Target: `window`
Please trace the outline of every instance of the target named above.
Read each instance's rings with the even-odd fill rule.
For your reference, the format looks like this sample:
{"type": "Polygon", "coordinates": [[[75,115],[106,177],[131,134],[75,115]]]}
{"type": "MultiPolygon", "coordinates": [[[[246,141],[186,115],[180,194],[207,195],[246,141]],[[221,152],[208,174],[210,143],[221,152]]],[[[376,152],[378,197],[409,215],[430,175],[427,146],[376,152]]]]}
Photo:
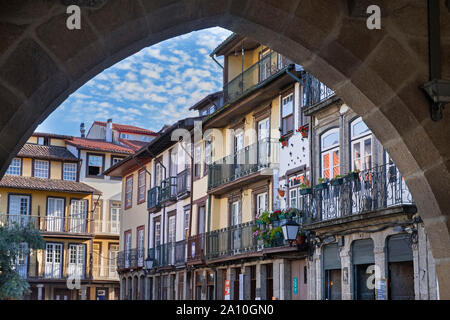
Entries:
{"type": "Polygon", "coordinates": [[[174,214],[168,217],[168,242],[171,243],[175,243],[176,237],[176,215],[174,214]]]}
{"type": "Polygon", "coordinates": [[[161,231],[160,227],[161,225],[159,220],[155,220],[154,225],[154,247],[155,247],[161,244],[160,242],[161,240],[161,231]]]}
{"type": "Polygon", "coordinates": [[[137,246],[138,262],[138,266],[142,267],[144,262],[144,226],[141,226],[137,228],[137,246]]]}
{"type": "Polygon", "coordinates": [[[205,140],[205,153],[204,158],[205,156],[204,172],[205,176],[207,173],[208,167],[211,163],[212,165],[212,141],[210,140],[205,140]]]}
{"type": "Polygon", "coordinates": [[[267,210],[268,205],[267,201],[268,202],[267,192],[262,193],[256,195],[256,214],[257,218],[263,211],[267,210]]]}
{"type": "Polygon", "coordinates": [[[282,98],[282,135],[285,135],[290,133],[293,132],[294,128],[294,114],[293,110],[294,100],[293,102],[294,94],[292,93],[282,98]]]}
{"type": "Polygon", "coordinates": [[[6,172],[6,174],[11,175],[21,176],[21,172],[22,160],[19,158],[13,158],[13,159],[11,163],[6,172]]]}
{"type": "Polygon", "coordinates": [[[332,129],[322,135],[321,142],[321,178],[332,179],[336,176],[340,174],[340,170],[339,163],[340,165],[339,152],[339,129],[332,129]]]}
{"type": "Polygon", "coordinates": [[[40,145],[47,145],[45,146],[49,145],[49,143],[48,138],[44,137],[37,137],[37,144],[40,145]]]}
{"type": "Polygon", "coordinates": [[[210,115],[214,113],[215,111],[215,106],[213,105],[211,105],[208,110],[208,114],[210,115]]]}
{"type": "Polygon", "coordinates": [[[121,203],[119,202],[111,202],[110,209],[110,221],[111,225],[110,232],[112,233],[116,233],[118,234],[120,230],[120,217],[121,203]]]}
{"type": "Polygon", "coordinates": [[[370,129],[368,128],[362,120],[362,118],[358,118],[351,123],[351,169],[366,170],[372,167],[372,137],[370,129]]]}
{"type": "Polygon", "coordinates": [[[130,135],[129,134],[121,133],[120,136],[122,139],[129,139],[130,137],[130,135]]]}
{"type": "Polygon", "coordinates": [[[118,157],[112,156],[111,161],[111,166],[115,165],[116,164],[122,160],[123,160],[123,157],[118,157]]]}
{"type": "MultiPolygon", "coordinates": [[[[260,77],[259,81],[262,81],[266,79],[271,76],[272,70],[272,55],[272,51],[268,48],[267,48],[262,52],[260,54],[260,60],[259,64],[260,68],[259,73],[260,71],[260,77]]],[[[276,60],[275,63],[277,62],[276,60]]]]}
{"type": "Polygon", "coordinates": [[[137,198],[138,204],[145,202],[146,193],[145,195],[146,187],[146,173],[144,169],[143,169],[139,171],[138,176],[138,196],[137,198]]]}
{"type": "Polygon", "coordinates": [[[170,176],[174,177],[177,176],[178,170],[178,151],[176,147],[170,150],[170,176]]]}
{"type": "Polygon", "coordinates": [[[132,207],[132,201],[133,183],[133,175],[131,175],[126,178],[126,184],[125,189],[126,187],[125,194],[125,209],[128,209],[132,207]]]}
{"type": "Polygon", "coordinates": [[[46,243],[46,247],[45,268],[45,278],[60,278],[62,270],[62,253],[63,251],[62,244],[58,243],[46,243]]]}
{"type": "Polygon", "coordinates": [[[155,162],[155,186],[160,186],[161,184],[162,179],[163,181],[164,175],[163,168],[160,162],[163,159],[159,159],[159,161],[155,162]]]}
{"type": "Polygon", "coordinates": [[[131,230],[128,230],[124,232],[124,242],[125,260],[125,268],[129,268],[130,267],[131,249],[131,230]]]}
{"type": "Polygon", "coordinates": [[[197,145],[196,147],[195,145],[194,156],[194,176],[198,178],[199,178],[201,174],[200,169],[201,171],[201,145],[197,145]]]}
{"type": "Polygon", "coordinates": [[[88,163],[87,176],[94,177],[102,177],[104,157],[103,155],[96,155],[88,154],[88,163]]]}
{"type": "Polygon", "coordinates": [[[64,163],[63,166],[63,180],[72,181],[76,181],[77,177],[77,164],[75,163],[64,163]]]}
{"type": "Polygon", "coordinates": [[[300,192],[300,187],[299,189],[300,184],[305,183],[306,185],[310,185],[309,184],[304,173],[300,173],[289,178],[289,185],[288,183],[289,191],[289,207],[293,208],[297,208],[299,209],[301,208],[302,198],[300,192]]]}
{"type": "Polygon", "coordinates": [[[84,233],[88,231],[87,228],[88,205],[88,201],[81,199],[72,199],[70,203],[70,232],[77,233],[84,233]]]}
{"type": "Polygon", "coordinates": [[[190,235],[188,234],[189,230],[190,214],[190,209],[186,208],[185,207],[184,216],[184,239],[185,239],[190,235]]]}
{"type": "Polygon", "coordinates": [[[48,161],[40,160],[34,160],[34,177],[43,178],[49,178],[49,163],[48,161]]]}
{"type": "Polygon", "coordinates": [[[85,245],[81,244],[69,244],[69,267],[68,265],[69,273],[68,271],[69,276],[77,276],[81,278],[85,277],[84,276],[84,272],[85,250],[85,245]]]}

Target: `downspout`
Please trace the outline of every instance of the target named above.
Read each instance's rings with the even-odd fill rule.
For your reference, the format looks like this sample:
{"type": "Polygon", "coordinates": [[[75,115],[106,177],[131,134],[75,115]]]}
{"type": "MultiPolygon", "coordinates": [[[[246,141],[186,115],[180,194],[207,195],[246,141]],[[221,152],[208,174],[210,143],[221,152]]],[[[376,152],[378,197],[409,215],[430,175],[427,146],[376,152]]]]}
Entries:
{"type": "MultiPolygon", "coordinates": [[[[161,239],[164,244],[165,242],[165,220],[166,206],[164,203],[163,207],[162,218],[161,216],[162,223],[161,228],[162,226],[162,235],[161,239]]],[[[161,165],[163,167],[164,171],[164,180],[168,179],[167,178],[167,169],[158,158],[155,158],[155,161],[161,165]]]]}
{"type": "Polygon", "coordinates": [[[223,69],[225,68],[220,64],[219,60],[218,62],[214,56],[214,53],[211,53],[210,56],[217,65],[223,69]]]}

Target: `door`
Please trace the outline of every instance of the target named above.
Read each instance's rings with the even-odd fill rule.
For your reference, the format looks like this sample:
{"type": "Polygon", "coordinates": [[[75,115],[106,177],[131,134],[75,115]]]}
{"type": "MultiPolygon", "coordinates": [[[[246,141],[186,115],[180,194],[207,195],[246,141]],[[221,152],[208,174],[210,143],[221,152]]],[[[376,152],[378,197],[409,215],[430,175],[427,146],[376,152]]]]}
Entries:
{"type": "Polygon", "coordinates": [[[388,292],[390,300],[415,300],[414,283],[414,270],[413,261],[404,261],[402,262],[395,262],[389,263],[389,285],[388,292]]]}
{"type": "Polygon", "coordinates": [[[24,242],[19,245],[19,248],[14,268],[21,278],[25,279],[27,278],[28,260],[28,256],[29,252],[28,243],[24,242]]]}
{"type": "Polygon", "coordinates": [[[71,244],[70,246],[69,244],[69,256],[68,275],[73,277],[83,279],[84,277],[85,263],[85,246],[80,244],[80,245],[71,244]]]}
{"type": "Polygon", "coordinates": [[[258,159],[257,159],[259,167],[264,167],[268,165],[269,163],[269,159],[270,145],[269,141],[270,133],[270,127],[269,118],[266,118],[258,122],[258,159]]]}
{"type": "Polygon", "coordinates": [[[334,269],[330,270],[326,270],[325,273],[325,299],[328,300],[341,300],[341,290],[342,292],[341,283],[341,269],[334,269]]]}
{"type": "Polygon", "coordinates": [[[61,278],[62,266],[62,250],[63,252],[62,244],[54,243],[47,243],[46,246],[45,274],[45,278],[61,278]]]}
{"type": "Polygon", "coordinates": [[[242,218],[241,214],[240,201],[236,201],[232,203],[231,221],[233,236],[233,249],[238,252],[241,248],[241,231],[242,231],[239,225],[242,223],[242,218]]]}
{"type": "Polygon", "coordinates": [[[46,216],[47,224],[47,231],[54,232],[64,232],[64,199],[56,198],[48,198],[47,205],[47,218],[46,216]]]}
{"type": "Polygon", "coordinates": [[[268,205],[268,201],[267,192],[263,193],[261,193],[256,196],[256,200],[257,204],[256,208],[257,210],[256,215],[257,213],[257,217],[263,212],[267,210],[268,205]]]}
{"type": "Polygon", "coordinates": [[[270,77],[271,73],[271,63],[272,65],[271,57],[271,53],[270,49],[266,49],[265,51],[260,54],[260,64],[259,62],[260,68],[260,74],[259,81],[262,81],[270,77]]]}
{"type": "Polygon", "coordinates": [[[94,243],[93,246],[93,273],[94,277],[101,277],[105,276],[102,266],[101,256],[102,258],[101,249],[101,243],[94,243]]]}
{"type": "Polygon", "coordinates": [[[70,232],[77,233],[83,233],[87,232],[87,207],[88,203],[87,200],[71,200],[71,206],[70,211],[71,209],[70,218],[70,232]]]}
{"type": "Polygon", "coordinates": [[[31,211],[30,205],[31,197],[26,195],[9,195],[9,202],[8,206],[9,212],[8,211],[9,217],[8,219],[9,223],[16,223],[23,226],[29,222],[31,211]]]}
{"type": "Polygon", "coordinates": [[[307,289],[308,291],[307,282],[307,269],[305,260],[296,260],[291,262],[291,300],[307,300],[307,289]]]}
{"type": "Polygon", "coordinates": [[[370,267],[373,264],[363,264],[355,266],[355,280],[356,294],[357,292],[356,299],[359,300],[375,300],[375,289],[370,286],[371,279],[369,279],[373,274],[370,267]]]}
{"type": "Polygon", "coordinates": [[[137,229],[137,250],[138,266],[141,267],[144,265],[144,227],[137,229]]]}
{"type": "MultiPolygon", "coordinates": [[[[235,134],[234,141],[234,153],[235,157],[234,161],[235,165],[234,178],[239,178],[240,174],[243,169],[246,162],[245,160],[244,139],[244,134],[241,129],[241,131],[235,134]]],[[[229,177],[233,179],[233,174],[229,177]]]]}
{"type": "Polygon", "coordinates": [[[412,203],[412,197],[402,175],[400,173],[398,169],[393,161],[390,157],[386,150],[385,155],[386,162],[385,166],[386,176],[386,205],[388,206],[397,205],[403,203],[412,203]]]}
{"type": "Polygon", "coordinates": [[[109,261],[109,278],[116,278],[118,277],[117,270],[117,255],[119,248],[119,246],[114,244],[110,244],[109,251],[109,257],[108,255],[109,261]]]}
{"type": "Polygon", "coordinates": [[[120,203],[113,203],[111,204],[110,221],[111,226],[110,228],[110,232],[115,234],[119,234],[120,228],[120,212],[121,208],[120,203]]]}
{"type": "Polygon", "coordinates": [[[125,232],[125,268],[129,268],[130,266],[130,261],[131,239],[131,232],[125,232]]]}

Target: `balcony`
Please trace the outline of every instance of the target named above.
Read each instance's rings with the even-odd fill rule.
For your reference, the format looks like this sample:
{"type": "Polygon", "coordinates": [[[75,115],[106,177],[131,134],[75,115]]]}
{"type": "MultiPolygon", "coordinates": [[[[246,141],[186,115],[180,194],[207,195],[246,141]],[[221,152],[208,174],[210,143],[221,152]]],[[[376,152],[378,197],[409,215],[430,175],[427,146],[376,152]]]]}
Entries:
{"type": "MultiPolygon", "coordinates": [[[[219,160],[210,165],[208,169],[208,191],[213,190],[214,193],[222,193],[228,190],[226,186],[231,187],[236,183],[240,183],[247,179],[249,184],[253,180],[252,178],[259,179],[257,173],[261,173],[262,169],[270,169],[274,165],[278,165],[279,161],[279,142],[272,139],[265,139],[246,147],[235,153],[219,160]]],[[[271,173],[271,170],[266,173],[271,173]]]]}
{"type": "Polygon", "coordinates": [[[258,240],[253,237],[253,230],[257,225],[256,221],[252,221],[232,226],[218,230],[211,231],[206,234],[206,249],[205,256],[207,260],[229,257],[241,254],[246,254],[260,251],[266,248],[280,247],[284,247],[285,243],[282,237],[275,239],[265,245],[263,240],[258,240]]]}
{"type": "Polygon", "coordinates": [[[177,199],[183,199],[189,196],[190,194],[190,185],[191,183],[190,178],[191,180],[190,173],[190,169],[188,168],[181,172],[177,175],[177,199]]]}
{"type": "Polygon", "coordinates": [[[94,265],[92,268],[92,276],[94,280],[119,280],[119,275],[117,271],[117,267],[116,265],[111,263],[112,264],[104,266],[94,265]]]}
{"type": "Polygon", "coordinates": [[[144,251],[143,247],[138,249],[131,249],[118,252],[117,257],[117,268],[118,270],[125,269],[131,269],[140,268],[144,266],[144,251]]]}
{"type": "Polygon", "coordinates": [[[306,218],[305,222],[308,224],[342,218],[354,215],[362,214],[402,206],[414,207],[414,202],[402,176],[395,165],[384,165],[356,173],[352,173],[340,179],[333,180],[317,186],[313,189],[303,190],[301,191],[300,208],[306,218]]]}
{"type": "Polygon", "coordinates": [[[148,205],[147,209],[150,211],[158,211],[161,206],[160,202],[161,203],[160,199],[161,195],[161,189],[159,185],[148,190],[148,205]]]}
{"type": "Polygon", "coordinates": [[[75,216],[64,217],[50,216],[34,216],[28,215],[6,214],[0,214],[0,225],[8,225],[17,224],[23,226],[30,224],[47,235],[56,233],[62,236],[69,235],[92,235],[92,220],[84,218],[80,218],[75,216]]]}
{"type": "Polygon", "coordinates": [[[19,274],[21,278],[35,281],[56,280],[65,280],[69,278],[78,278],[82,280],[88,279],[86,277],[86,267],[85,263],[72,263],[64,262],[64,264],[55,262],[49,263],[41,262],[43,263],[26,263],[16,264],[14,268],[19,274]]]}
{"type": "Polygon", "coordinates": [[[329,88],[309,73],[305,72],[302,77],[304,83],[303,92],[303,104],[304,108],[312,107],[319,104],[335,95],[334,91],[329,88]]]}
{"type": "Polygon", "coordinates": [[[154,248],[149,249],[148,254],[149,258],[153,260],[154,262],[153,266],[160,268],[168,267],[181,266],[185,264],[186,250],[186,242],[187,241],[184,240],[173,243],[174,242],[158,245],[154,248]]]}
{"type": "Polygon", "coordinates": [[[161,182],[161,191],[160,202],[162,203],[168,201],[176,201],[177,197],[177,177],[169,177],[161,182]]]}
{"type": "Polygon", "coordinates": [[[120,222],[118,221],[114,221],[106,220],[108,221],[100,220],[95,220],[94,223],[94,233],[96,234],[115,235],[119,236],[120,232],[120,222]]]}
{"type": "Polygon", "coordinates": [[[224,105],[234,102],[267,80],[268,81],[273,76],[286,67],[291,62],[286,59],[275,52],[272,52],[231,80],[223,87],[224,99],[224,105]]]}
{"type": "Polygon", "coordinates": [[[200,234],[189,237],[187,243],[187,262],[195,263],[197,262],[201,262],[204,258],[204,248],[205,234],[200,234]]]}

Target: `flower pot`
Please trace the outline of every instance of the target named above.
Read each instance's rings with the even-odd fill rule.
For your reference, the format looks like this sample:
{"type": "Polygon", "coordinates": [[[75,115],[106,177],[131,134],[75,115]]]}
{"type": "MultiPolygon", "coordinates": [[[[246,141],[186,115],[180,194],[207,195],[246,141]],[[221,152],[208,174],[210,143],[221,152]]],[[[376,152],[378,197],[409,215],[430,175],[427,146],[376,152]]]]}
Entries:
{"type": "Polygon", "coordinates": [[[357,172],[349,172],[351,173],[347,174],[345,178],[347,179],[345,180],[351,181],[360,179],[359,178],[359,173],[357,172]]]}
{"type": "Polygon", "coordinates": [[[322,190],[328,188],[328,184],[326,183],[321,183],[319,184],[318,184],[314,187],[318,190],[322,190]]]}
{"type": "Polygon", "coordinates": [[[303,138],[307,138],[308,136],[308,132],[304,131],[302,131],[301,134],[303,138]]]}
{"type": "Polygon", "coordinates": [[[305,243],[306,237],[301,235],[297,235],[297,241],[296,241],[298,245],[301,245],[305,243]]]}
{"type": "Polygon", "coordinates": [[[280,189],[278,189],[278,194],[282,197],[284,197],[285,193],[285,191],[280,189]]]}
{"type": "Polygon", "coordinates": [[[286,147],[287,145],[287,140],[283,140],[282,142],[281,140],[282,147],[286,147]]]}
{"type": "Polygon", "coordinates": [[[302,188],[304,189],[300,189],[300,194],[303,195],[312,194],[312,188],[302,188]]]}
{"type": "Polygon", "coordinates": [[[344,184],[343,183],[343,178],[340,178],[336,179],[331,180],[331,182],[330,182],[332,186],[336,186],[344,184]]]}

